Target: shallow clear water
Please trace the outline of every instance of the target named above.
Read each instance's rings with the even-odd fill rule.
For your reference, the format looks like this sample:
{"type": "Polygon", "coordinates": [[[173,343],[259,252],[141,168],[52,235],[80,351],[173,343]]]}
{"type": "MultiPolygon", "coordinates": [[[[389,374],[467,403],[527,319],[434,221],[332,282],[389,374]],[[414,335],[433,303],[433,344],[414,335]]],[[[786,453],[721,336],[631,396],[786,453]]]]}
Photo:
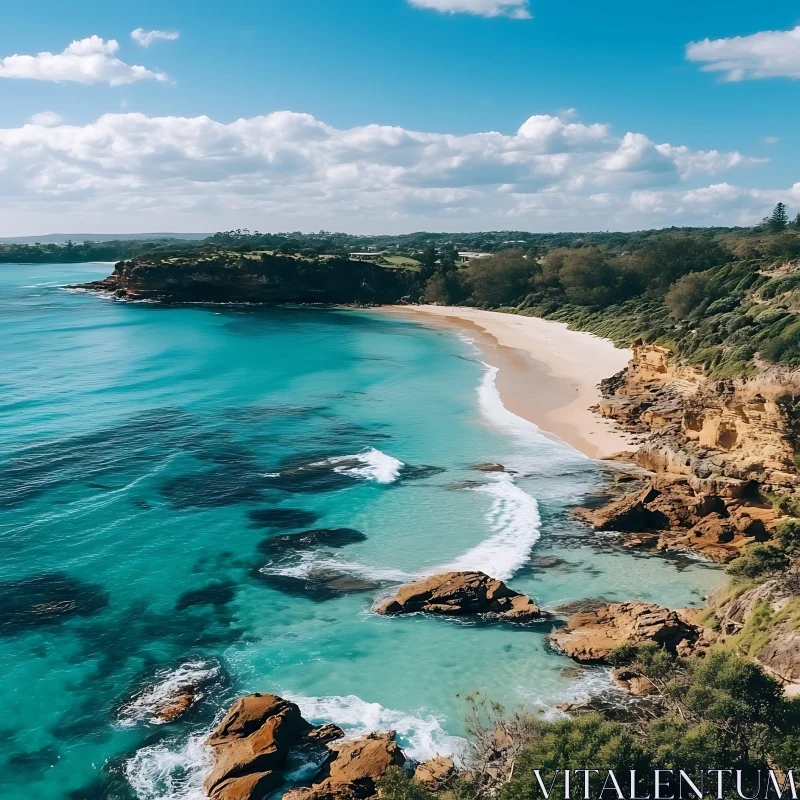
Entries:
{"type": "Polygon", "coordinates": [[[490,373],[469,342],[447,333],[370,312],[123,304],[61,289],[64,284],[107,275],[109,264],[0,266],[0,324],[3,346],[0,422],[2,536],[0,540],[0,738],[0,794],[5,800],[108,797],[197,798],[206,756],[201,739],[225,704],[249,690],[281,693],[297,700],[309,718],[336,721],[351,730],[394,727],[412,756],[452,750],[462,729],[459,695],[479,689],[510,707],[549,705],[605,680],[603,670],[561,671],[572,664],[546,646],[547,625],[525,628],[416,617],[386,620],[369,612],[375,597],[395,582],[443,567],[483,569],[548,605],[589,596],[651,600],[676,607],[697,602],[718,580],[718,572],[699,563],[646,557],[597,547],[566,510],[602,485],[603,468],[503,410],[490,373]],[[183,721],[164,726],[119,717],[119,706],[153,680],[164,681],[182,666],[207,677],[202,703],[183,721]],[[264,542],[279,535],[312,528],[350,528],[364,535],[343,546],[286,552],[264,542]],[[514,477],[477,473],[470,465],[497,460],[518,472],[514,477]]]}

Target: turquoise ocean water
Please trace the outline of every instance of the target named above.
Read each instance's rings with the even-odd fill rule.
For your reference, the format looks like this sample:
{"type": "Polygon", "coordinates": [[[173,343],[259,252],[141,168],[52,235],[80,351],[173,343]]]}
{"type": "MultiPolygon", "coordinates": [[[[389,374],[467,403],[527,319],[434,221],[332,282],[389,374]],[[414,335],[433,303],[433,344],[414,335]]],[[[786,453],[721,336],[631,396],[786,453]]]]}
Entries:
{"type": "Polygon", "coordinates": [[[0,419],[0,740],[0,796],[7,800],[198,798],[207,756],[201,742],[225,705],[242,693],[268,690],[296,699],[309,719],[338,722],[349,731],[394,727],[410,755],[420,758],[458,748],[462,729],[459,695],[479,689],[511,708],[543,708],[604,684],[604,669],[576,671],[546,644],[547,625],[529,628],[417,617],[387,620],[369,612],[375,597],[399,581],[445,567],[482,569],[550,606],[578,598],[645,599],[673,606],[695,603],[719,580],[719,572],[696,562],[645,557],[597,546],[566,511],[602,485],[602,466],[543,436],[535,427],[504,411],[489,371],[470,343],[450,333],[369,312],[122,304],[60,288],[109,273],[108,264],[0,265],[0,326],[3,348],[0,419]],[[149,684],[157,694],[187,674],[201,680],[203,699],[183,721],[161,726],[150,723],[146,703],[121,714],[125,702],[149,684]],[[323,529],[316,545],[300,549],[283,547],[285,534],[323,529]],[[485,475],[469,467],[481,461],[501,461],[517,475],[485,475]]]}

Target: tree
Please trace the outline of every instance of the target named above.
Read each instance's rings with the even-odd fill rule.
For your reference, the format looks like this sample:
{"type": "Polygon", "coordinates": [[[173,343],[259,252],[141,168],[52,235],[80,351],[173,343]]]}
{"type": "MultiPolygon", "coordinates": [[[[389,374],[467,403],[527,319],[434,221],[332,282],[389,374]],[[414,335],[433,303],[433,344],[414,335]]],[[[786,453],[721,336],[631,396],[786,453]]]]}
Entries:
{"type": "Polygon", "coordinates": [[[440,270],[444,273],[455,271],[457,268],[456,260],[457,256],[457,252],[451,243],[442,247],[439,258],[440,266],[440,270]]]}
{"type": "Polygon", "coordinates": [[[518,249],[509,249],[492,256],[473,260],[463,271],[466,284],[472,291],[473,299],[478,303],[496,306],[515,304],[521,301],[532,288],[532,278],[537,265],[534,259],[518,249]]]}
{"type": "Polygon", "coordinates": [[[707,271],[690,273],[680,278],[670,286],[664,297],[664,302],[671,315],[677,319],[684,319],[708,299],[713,299],[709,285],[711,281],[711,274],[707,271]]]}
{"type": "Polygon", "coordinates": [[[789,561],[785,554],[780,548],[764,544],[751,544],[744,549],[743,553],[729,564],[726,571],[730,575],[737,578],[756,580],[766,578],[776,574],[785,569],[789,561]]]}
{"type": "Polygon", "coordinates": [[[428,245],[418,257],[421,264],[420,275],[423,280],[427,280],[436,271],[437,259],[436,249],[431,245],[428,245]]]}
{"type": "Polygon", "coordinates": [[[544,287],[560,287],[570,303],[588,306],[602,306],[621,302],[640,292],[642,288],[641,277],[637,272],[639,265],[637,261],[628,257],[615,256],[600,247],[590,246],[573,249],[561,248],[552,251],[544,258],[540,280],[544,287]]]}
{"type": "Polygon", "coordinates": [[[649,287],[657,293],[661,293],[681,276],[692,272],[700,272],[731,261],[731,256],[723,250],[717,242],[706,238],[679,233],[657,236],[636,252],[649,287]]]}
{"type": "Polygon", "coordinates": [[[770,230],[774,232],[779,232],[785,230],[788,225],[788,216],[785,204],[780,201],[775,207],[769,219],[768,225],[770,230]]]}

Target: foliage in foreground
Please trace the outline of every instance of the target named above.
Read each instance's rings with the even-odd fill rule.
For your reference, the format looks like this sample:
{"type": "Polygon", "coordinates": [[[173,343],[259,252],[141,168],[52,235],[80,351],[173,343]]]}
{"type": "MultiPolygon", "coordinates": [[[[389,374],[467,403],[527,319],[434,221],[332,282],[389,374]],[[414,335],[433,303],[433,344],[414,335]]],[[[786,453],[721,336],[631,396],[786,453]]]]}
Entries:
{"type": "MultiPolygon", "coordinates": [[[[748,783],[757,769],[795,769],[800,761],[800,704],[786,700],[779,685],[753,663],[722,647],[711,651],[703,658],[680,659],[651,644],[617,651],[616,661],[650,680],[658,703],[632,722],[611,721],[594,712],[556,720],[527,717],[503,717],[502,707],[478,700],[479,708],[467,715],[471,738],[470,767],[437,796],[453,800],[497,796],[504,800],[530,800],[543,797],[533,770],[539,769],[549,784],[555,770],[597,769],[627,775],[632,768],[644,776],[655,769],[683,769],[690,775],[721,766],[745,770],[745,788],[755,791],[748,783]],[[511,764],[501,785],[486,779],[486,765],[496,763],[499,738],[509,743],[500,757],[511,764]],[[484,721],[475,727],[478,716],[484,721]]],[[[433,795],[400,770],[393,771],[382,781],[382,796],[387,800],[429,800],[433,795]]],[[[572,786],[572,797],[583,797],[583,779],[572,786]]],[[[563,797],[563,782],[557,782],[553,797],[563,797]]]]}

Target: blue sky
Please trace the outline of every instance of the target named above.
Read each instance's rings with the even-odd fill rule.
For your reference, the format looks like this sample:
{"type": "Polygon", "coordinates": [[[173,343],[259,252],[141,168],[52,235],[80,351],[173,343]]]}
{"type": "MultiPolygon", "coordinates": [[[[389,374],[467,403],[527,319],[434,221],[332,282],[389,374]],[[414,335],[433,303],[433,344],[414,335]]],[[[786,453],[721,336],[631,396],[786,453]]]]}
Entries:
{"type": "Polygon", "coordinates": [[[130,231],[160,229],[207,230],[242,225],[266,230],[335,228],[360,232],[508,228],[539,230],[656,227],[673,224],[743,224],[757,219],[780,198],[800,211],[800,160],[797,131],[800,114],[800,35],[792,37],[800,11],[779,3],[674,2],[667,8],[626,0],[617,3],[478,0],[262,0],[258,3],[164,2],[62,4],[45,0],[6,8],[0,36],[0,235],[42,233],[52,230],[130,231]],[[13,55],[60,54],[70,43],[99,36],[68,63],[10,60],[13,55]],[[178,37],[154,39],[144,48],[129,36],[134,29],[168,32],[178,37]],[[539,116],[534,139],[513,139],[527,118],[539,116]],[[314,124],[294,116],[256,122],[276,112],[310,115],[314,124]],[[690,59],[686,45],[712,39],[690,59]],[[87,83],[73,79],[94,58],[87,83]],[[490,131],[512,138],[474,141],[490,131]],[[143,67],[147,76],[132,79],[132,66],[143,67]],[[210,123],[179,121],[203,117],[210,123]]]}

